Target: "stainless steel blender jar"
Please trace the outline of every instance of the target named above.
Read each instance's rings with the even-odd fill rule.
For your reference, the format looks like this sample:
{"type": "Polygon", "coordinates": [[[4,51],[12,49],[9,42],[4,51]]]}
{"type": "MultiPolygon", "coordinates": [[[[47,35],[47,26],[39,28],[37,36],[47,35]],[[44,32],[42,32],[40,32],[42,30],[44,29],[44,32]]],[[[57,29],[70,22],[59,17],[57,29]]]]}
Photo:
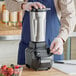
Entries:
{"type": "Polygon", "coordinates": [[[30,41],[29,46],[25,51],[25,62],[27,67],[32,68],[35,70],[46,70],[51,68],[52,64],[52,54],[50,54],[50,50],[46,47],[45,39],[46,33],[46,14],[49,9],[50,8],[42,9],[37,9],[33,8],[30,12],[30,27],[31,39],[31,43],[30,41]]]}
{"type": "Polygon", "coordinates": [[[30,23],[31,37],[31,41],[36,42],[45,42],[45,38],[46,30],[46,10],[42,9],[43,10],[38,9],[40,10],[32,10],[30,13],[30,23]]]}

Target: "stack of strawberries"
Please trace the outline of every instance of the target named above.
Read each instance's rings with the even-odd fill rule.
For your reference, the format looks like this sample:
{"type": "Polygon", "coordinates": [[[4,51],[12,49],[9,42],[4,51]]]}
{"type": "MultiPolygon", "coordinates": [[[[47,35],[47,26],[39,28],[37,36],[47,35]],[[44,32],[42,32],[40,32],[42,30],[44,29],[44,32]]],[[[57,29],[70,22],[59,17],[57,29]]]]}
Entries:
{"type": "Polygon", "coordinates": [[[20,65],[15,65],[11,64],[10,66],[4,65],[1,66],[0,71],[0,76],[21,76],[21,74],[23,67],[20,65]]]}

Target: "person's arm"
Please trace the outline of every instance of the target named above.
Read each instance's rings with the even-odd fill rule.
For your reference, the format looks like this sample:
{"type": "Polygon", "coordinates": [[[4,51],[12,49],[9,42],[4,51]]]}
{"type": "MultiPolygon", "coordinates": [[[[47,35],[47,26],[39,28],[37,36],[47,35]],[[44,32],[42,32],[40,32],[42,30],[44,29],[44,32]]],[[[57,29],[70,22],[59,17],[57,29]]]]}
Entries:
{"type": "Polygon", "coordinates": [[[64,43],[67,39],[69,35],[69,33],[70,35],[72,31],[73,32],[76,22],[75,19],[76,21],[75,11],[74,0],[58,0],[59,2],[59,6],[61,7],[59,7],[61,10],[61,21],[60,19],[61,25],[60,32],[58,36],[53,40],[51,44],[50,49],[52,53],[57,54],[59,55],[63,53],[63,41],[64,43]]]}
{"type": "Polygon", "coordinates": [[[10,11],[11,12],[18,11],[22,10],[21,5],[24,3],[26,3],[26,0],[19,1],[17,0],[5,0],[6,9],[10,11]]]}
{"type": "Polygon", "coordinates": [[[76,22],[75,9],[74,0],[59,0],[59,4],[61,11],[61,18],[60,23],[61,21],[61,26],[59,36],[61,38],[65,41],[66,41],[70,33],[71,34],[73,32],[76,22]]]}

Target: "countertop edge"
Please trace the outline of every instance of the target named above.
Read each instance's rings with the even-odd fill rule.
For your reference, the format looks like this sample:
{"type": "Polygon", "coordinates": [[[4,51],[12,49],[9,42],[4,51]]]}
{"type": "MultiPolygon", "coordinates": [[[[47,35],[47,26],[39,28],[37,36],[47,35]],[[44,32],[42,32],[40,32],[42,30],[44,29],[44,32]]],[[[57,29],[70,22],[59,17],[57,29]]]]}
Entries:
{"type": "Polygon", "coordinates": [[[21,35],[0,35],[0,41],[5,40],[20,40],[21,39],[21,35]]]}

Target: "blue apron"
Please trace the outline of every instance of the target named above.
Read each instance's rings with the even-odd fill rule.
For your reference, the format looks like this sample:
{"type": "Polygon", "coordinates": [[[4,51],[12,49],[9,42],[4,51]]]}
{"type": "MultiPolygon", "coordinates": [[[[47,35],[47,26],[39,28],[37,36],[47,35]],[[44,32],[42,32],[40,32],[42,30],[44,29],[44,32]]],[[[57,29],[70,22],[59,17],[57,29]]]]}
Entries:
{"type": "MultiPolygon", "coordinates": [[[[60,26],[60,22],[57,16],[56,9],[55,10],[54,0],[29,0],[29,2],[36,2],[34,1],[39,2],[40,2],[46,6],[48,8],[52,8],[50,9],[52,10],[48,11],[47,12],[46,18],[47,16],[46,21],[46,43],[49,48],[51,44],[51,43],[56,36],[57,38],[57,36],[59,33],[60,26]]],[[[30,21],[29,16],[29,12],[25,12],[23,19],[22,25],[23,23],[22,28],[22,35],[21,40],[19,45],[18,58],[18,64],[25,64],[25,49],[28,47],[30,39],[30,23],[29,19],[30,21]]],[[[54,60],[62,60],[63,59],[63,55],[54,55],[54,60]]]]}

